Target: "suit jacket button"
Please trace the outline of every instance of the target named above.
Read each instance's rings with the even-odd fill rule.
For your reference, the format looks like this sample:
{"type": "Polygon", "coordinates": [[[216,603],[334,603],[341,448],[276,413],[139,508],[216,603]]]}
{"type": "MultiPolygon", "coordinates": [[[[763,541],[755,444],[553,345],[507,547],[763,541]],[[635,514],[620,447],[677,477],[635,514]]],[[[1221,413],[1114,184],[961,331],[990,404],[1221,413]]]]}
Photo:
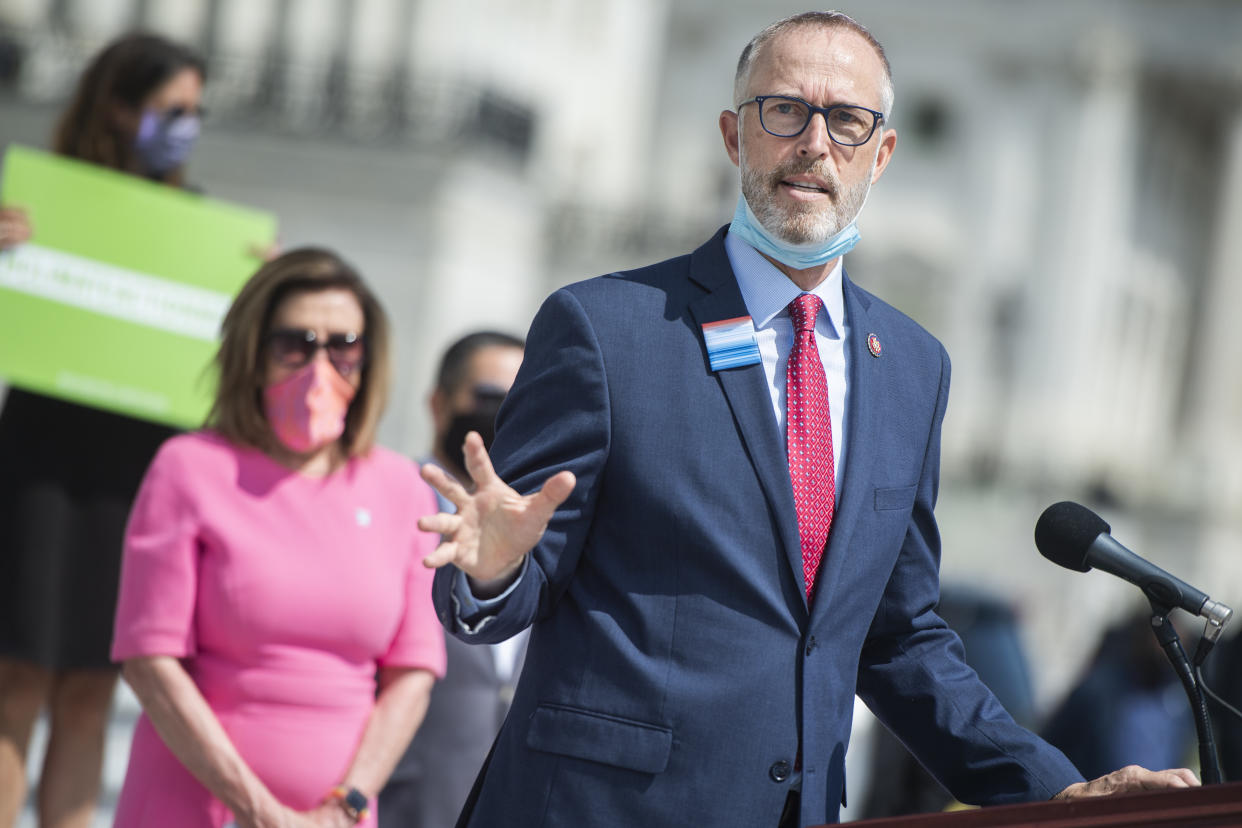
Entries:
{"type": "Polygon", "coordinates": [[[769,776],[775,782],[784,782],[789,778],[791,770],[790,764],[784,760],[779,760],[772,764],[769,770],[769,776]]]}

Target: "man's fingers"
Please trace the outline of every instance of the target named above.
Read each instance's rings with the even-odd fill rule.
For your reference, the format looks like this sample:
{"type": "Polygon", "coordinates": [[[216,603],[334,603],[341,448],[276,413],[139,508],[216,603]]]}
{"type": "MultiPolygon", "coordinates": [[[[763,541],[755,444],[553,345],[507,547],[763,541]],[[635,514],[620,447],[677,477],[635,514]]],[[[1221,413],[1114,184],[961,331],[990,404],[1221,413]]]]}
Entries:
{"type": "Polygon", "coordinates": [[[576,484],[576,479],[572,472],[564,470],[549,478],[537,493],[532,498],[531,505],[542,522],[546,523],[558,507],[567,499],[576,484]]]}
{"type": "Polygon", "coordinates": [[[1178,768],[1163,771],[1158,774],[1168,783],[1159,787],[1192,787],[1201,786],[1201,782],[1190,769],[1184,768],[1178,768]]]}
{"type": "Polygon", "coordinates": [[[1142,790],[1156,790],[1170,788],[1182,788],[1200,785],[1199,781],[1190,769],[1182,768],[1154,771],[1137,766],[1128,766],[1110,775],[1119,777],[1116,788],[1123,791],[1142,790]]]}
{"type": "Polygon", "coordinates": [[[1054,797],[1060,799],[1072,799],[1160,789],[1193,787],[1201,784],[1192,771],[1182,768],[1159,771],[1152,771],[1132,764],[1091,781],[1072,785],[1054,797]]]}
{"type": "Polygon", "coordinates": [[[440,494],[460,509],[469,499],[470,495],[462,485],[440,467],[432,463],[424,463],[420,469],[420,476],[440,494]]]}
{"type": "Polygon", "coordinates": [[[445,535],[451,535],[460,528],[462,521],[461,516],[441,512],[423,516],[418,519],[417,524],[422,531],[445,535]]]}
{"type": "Polygon", "coordinates": [[[443,541],[430,553],[423,560],[423,565],[427,568],[435,569],[454,562],[456,557],[458,547],[455,541],[443,541]]]}
{"type": "Polygon", "coordinates": [[[538,491],[524,499],[528,526],[538,526],[541,535],[556,510],[570,495],[576,484],[576,478],[572,472],[563,470],[547,480],[538,491]]]}
{"type": "Polygon", "coordinates": [[[498,479],[480,435],[474,431],[469,431],[466,436],[464,447],[465,468],[478,490],[485,488],[498,479]]]}

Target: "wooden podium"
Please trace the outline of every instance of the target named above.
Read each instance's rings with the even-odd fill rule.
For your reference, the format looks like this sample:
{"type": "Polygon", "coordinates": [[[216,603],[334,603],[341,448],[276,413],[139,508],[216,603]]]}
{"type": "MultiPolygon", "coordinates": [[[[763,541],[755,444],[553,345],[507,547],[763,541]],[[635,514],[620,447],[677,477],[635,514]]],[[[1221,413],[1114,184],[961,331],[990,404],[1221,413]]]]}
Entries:
{"type": "Polygon", "coordinates": [[[860,821],[852,824],[865,828],[980,828],[998,826],[1039,826],[1043,828],[1081,828],[1159,826],[1170,828],[1236,828],[1242,825],[1242,782],[1192,788],[1094,798],[1069,802],[1053,801],[952,812],[860,821]]]}

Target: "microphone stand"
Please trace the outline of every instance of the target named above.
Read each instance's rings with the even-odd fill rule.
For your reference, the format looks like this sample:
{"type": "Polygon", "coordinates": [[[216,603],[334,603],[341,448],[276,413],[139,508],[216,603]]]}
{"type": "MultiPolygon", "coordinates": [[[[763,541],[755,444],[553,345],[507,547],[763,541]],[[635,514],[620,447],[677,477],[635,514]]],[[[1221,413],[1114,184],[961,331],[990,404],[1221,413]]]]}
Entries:
{"type": "Polygon", "coordinates": [[[1175,630],[1167,617],[1172,608],[1151,601],[1152,616],[1151,621],[1152,629],[1183,685],[1192,709],[1197,734],[1201,776],[1203,784],[1217,784],[1223,780],[1205,698],[1200,687],[1193,674],[1188,657],[1175,630]]]}

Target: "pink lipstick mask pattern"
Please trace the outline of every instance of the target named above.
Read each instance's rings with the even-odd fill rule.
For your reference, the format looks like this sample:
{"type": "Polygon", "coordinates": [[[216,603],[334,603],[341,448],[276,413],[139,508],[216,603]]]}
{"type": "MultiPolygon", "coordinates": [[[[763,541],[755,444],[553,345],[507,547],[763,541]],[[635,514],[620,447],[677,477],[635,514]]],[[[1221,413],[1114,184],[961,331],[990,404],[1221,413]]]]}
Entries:
{"type": "Polygon", "coordinates": [[[279,440],[293,452],[304,454],[322,447],[338,439],[344,431],[347,412],[356,390],[325,360],[313,360],[286,379],[264,387],[264,409],[268,422],[279,440]]]}

